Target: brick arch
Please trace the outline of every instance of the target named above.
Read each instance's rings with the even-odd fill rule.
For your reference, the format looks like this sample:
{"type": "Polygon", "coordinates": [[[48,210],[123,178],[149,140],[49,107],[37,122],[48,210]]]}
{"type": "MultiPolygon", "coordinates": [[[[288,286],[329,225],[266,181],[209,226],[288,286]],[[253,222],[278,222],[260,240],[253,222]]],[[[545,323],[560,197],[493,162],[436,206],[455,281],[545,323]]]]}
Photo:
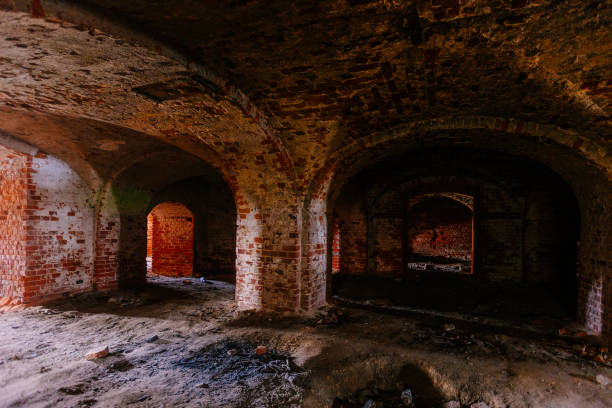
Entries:
{"type": "MultiPolygon", "coordinates": [[[[346,177],[356,171],[349,171],[350,167],[360,168],[368,164],[358,162],[371,153],[381,158],[393,153],[394,148],[400,151],[431,142],[435,143],[440,140],[431,140],[432,136],[438,134],[447,134],[454,131],[463,132],[480,132],[484,131],[506,136],[515,135],[524,137],[531,143],[536,143],[547,141],[553,144],[564,146],[581,157],[585,164],[594,166],[609,179],[612,175],[612,161],[605,154],[605,148],[593,140],[590,135],[585,137],[574,131],[566,130],[554,126],[516,120],[509,118],[481,116],[453,116],[424,121],[420,121],[403,124],[387,130],[374,133],[364,139],[356,141],[336,151],[330,155],[310,183],[307,199],[325,196],[329,193],[329,188],[332,181],[341,170],[345,170],[346,177]],[[393,144],[398,141],[406,141],[401,147],[393,144]],[[346,168],[340,169],[341,165],[346,168]]],[[[448,137],[449,142],[453,143],[453,137],[448,137]]],[[[490,143],[494,146],[495,142],[490,143]]]]}
{"type": "MultiPolygon", "coordinates": [[[[280,169],[286,173],[286,183],[297,192],[296,172],[290,155],[281,138],[276,134],[267,117],[268,115],[253,102],[250,97],[237,86],[218,74],[216,70],[197,61],[170,42],[161,40],[157,37],[136,29],[131,25],[110,18],[104,13],[94,7],[61,1],[45,2],[35,10],[29,1],[17,1],[3,6],[7,9],[27,13],[36,18],[51,18],[72,23],[79,27],[95,29],[107,32],[145,48],[157,55],[163,56],[183,66],[191,72],[198,75],[198,80],[215,93],[219,93],[230,99],[262,132],[265,140],[261,140],[275,156],[274,160],[280,169]]],[[[204,139],[199,141],[207,143],[204,139]]]]}
{"type": "Polygon", "coordinates": [[[151,273],[175,277],[186,277],[194,275],[194,214],[184,205],[177,202],[162,202],[154,207],[147,216],[147,258],[151,257],[151,273]]]}
{"type": "MultiPolygon", "coordinates": [[[[455,176],[438,175],[422,178],[407,178],[385,180],[372,186],[373,198],[367,203],[368,209],[368,214],[372,214],[379,203],[387,195],[399,194],[403,198],[407,211],[412,206],[416,205],[430,198],[443,197],[458,203],[467,208],[472,214],[472,253],[471,260],[473,272],[483,278],[487,275],[486,271],[494,269],[486,266],[481,254],[479,231],[479,215],[481,198],[483,194],[482,188],[486,185],[495,189],[502,196],[504,202],[511,205],[512,212],[518,213],[520,208],[519,202],[508,190],[508,186],[494,179],[484,178],[478,178],[474,175],[466,176],[455,176]],[[471,202],[467,203],[458,196],[471,196],[471,202]]],[[[372,260],[368,259],[368,269],[373,269],[372,260]]],[[[367,247],[373,245],[368,238],[367,247]]],[[[368,226],[372,223],[372,219],[368,219],[368,226]]],[[[401,271],[406,273],[404,264],[401,271]]],[[[407,254],[403,253],[404,262],[407,254]]]]}
{"type": "Polygon", "coordinates": [[[452,191],[455,189],[451,189],[447,192],[425,193],[414,197],[409,200],[408,204],[408,208],[413,208],[413,207],[432,199],[445,198],[453,201],[462,205],[472,211],[474,210],[473,196],[452,191]]]}
{"type": "MultiPolygon", "coordinates": [[[[177,182],[195,176],[217,177],[225,181],[231,178],[200,158],[180,150],[171,148],[164,152],[155,152],[127,162],[101,190],[97,195],[96,210],[96,264],[95,272],[97,289],[101,290],[114,288],[121,285],[127,286],[144,284],[146,274],[147,232],[147,217],[151,210],[156,192],[177,182]]],[[[232,193],[235,190],[228,184],[232,193]]]]}
{"type": "MultiPolygon", "coordinates": [[[[481,117],[451,117],[435,120],[405,124],[384,132],[375,133],[332,154],[312,181],[305,202],[304,230],[308,231],[309,242],[303,248],[328,248],[327,237],[332,235],[332,226],[327,225],[328,203],[334,201],[339,189],[349,177],[371,164],[405,151],[413,151],[423,147],[461,145],[505,152],[538,162],[550,168],[569,184],[575,196],[580,198],[579,203],[582,222],[579,279],[579,318],[592,332],[602,334],[608,339],[612,339],[612,308],[608,299],[612,290],[612,270],[607,266],[610,259],[610,252],[602,249],[602,239],[609,245],[612,241],[612,235],[608,234],[604,237],[594,235],[602,224],[609,225],[611,218],[603,208],[608,208],[612,200],[612,188],[610,181],[612,162],[605,153],[605,149],[586,136],[551,126],[523,122],[505,118],[481,117]],[[600,266],[593,265],[592,259],[601,260],[600,266]]],[[[303,285],[311,291],[326,287],[327,258],[325,254],[304,252],[303,285]]]]}
{"type": "MultiPolygon", "coordinates": [[[[443,192],[425,194],[405,200],[406,206],[403,220],[405,224],[402,240],[402,248],[403,262],[408,262],[410,258],[433,258],[458,259],[463,262],[468,261],[471,269],[462,269],[456,272],[474,271],[473,267],[474,253],[474,224],[473,197],[456,193],[443,192]]],[[[407,267],[402,264],[403,269],[407,267]]]]}

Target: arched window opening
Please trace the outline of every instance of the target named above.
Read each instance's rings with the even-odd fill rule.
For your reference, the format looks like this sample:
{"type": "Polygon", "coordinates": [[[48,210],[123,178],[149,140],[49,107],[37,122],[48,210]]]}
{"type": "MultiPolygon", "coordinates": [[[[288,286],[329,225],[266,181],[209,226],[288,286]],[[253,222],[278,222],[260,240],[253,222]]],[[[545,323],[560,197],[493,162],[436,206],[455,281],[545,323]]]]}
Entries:
{"type": "Polygon", "coordinates": [[[472,273],[473,241],[473,196],[457,193],[432,193],[414,197],[408,200],[405,211],[405,235],[404,247],[406,262],[406,268],[415,271],[435,271],[468,274],[472,273]]]}
{"type": "Polygon", "coordinates": [[[175,277],[188,277],[194,274],[193,262],[194,258],[194,220],[193,215],[189,209],[180,203],[165,202],[156,206],[147,216],[147,273],[175,277]]]}

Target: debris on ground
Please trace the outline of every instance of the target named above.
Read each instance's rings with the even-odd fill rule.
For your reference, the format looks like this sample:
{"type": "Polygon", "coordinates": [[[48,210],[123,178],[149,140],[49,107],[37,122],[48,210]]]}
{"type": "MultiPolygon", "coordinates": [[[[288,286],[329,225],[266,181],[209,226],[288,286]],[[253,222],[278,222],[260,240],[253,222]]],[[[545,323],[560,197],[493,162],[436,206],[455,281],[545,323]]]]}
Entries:
{"type": "Polygon", "coordinates": [[[92,349],[86,353],[85,358],[88,360],[93,360],[101,358],[103,358],[109,355],[109,349],[107,345],[106,347],[102,348],[98,348],[92,349]]]}
{"type": "Polygon", "coordinates": [[[562,400],[570,407],[608,408],[612,399],[608,361],[605,365],[596,359],[607,359],[608,349],[591,337],[556,336],[558,327],[574,327],[564,323],[552,325],[548,336],[532,335],[506,327],[489,326],[425,312],[416,314],[383,313],[360,307],[331,305],[308,317],[268,313],[236,313],[234,286],[223,281],[213,281],[218,291],[202,290],[202,284],[183,285],[181,279],[154,276],[141,290],[119,290],[102,294],[67,297],[45,305],[3,314],[0,320],[0,331],[5,337],[0,356],[0,386],[3,403],[8,406],[31,406],[43,401],[58,407],[115,406],[221,406],[231,408],[259,407],[360,408],[370,399],[379,408],[407,408],[405,390],[409,389],[413,400],[411,407],[470,408],[470,404],[482,402],[498,408],[498,401],[511,401],[519,396],[529,407],[562,400]],[[89,364],[83,357],[90,347],[94,353],[107,347],[113,351],[89,364]],[[401,372],[405,364],[413,367],[405,377],[401,372]],[[266,346],[266,353],[256,354],[257,346],[266,346]],[[451,322],[458,327],[447,331],[444,326],[451,322]],[[140,308],[119,306],[142,303],[140,308]],[[22,377],[31,381],[24,389],[22,377]],[[72,311],[78,311],[78,318],[69,317],[72,311]],[[70,378],[60,374],[70,369],[70,378]]]}
{"type": "Polygon", "coordinates": [[[264,346],[257,346],[253,343],[236,340],[224,340],[194,352],[189,357],[179,360],[176,364],[188,372],[184,374],[197,378],[199,384],[205,384],[213,395],[222,391],[226,395],[233,398],[227,401],[216,401],[217,406],[232,407],[280,407],[297,408],[301,406],[304,390],[308,383],[308,373],[303,369],[297,366],[288,355],[282,354],[269,350],[264,346]],[[261,354],[252,350],[264,350],[261,354]]]}
{"type": "Polygon", "coordinates": [[[340,323],[346,319],[346,315],[344,311],[340,308],[334,305],[330,305],[325,307],[321,309],[315,314],[314,318],[310,319],[310,324],[318,326],[323,325],[336,325],[340,323]]]}
{"type": "Polygon", "coordinates": [[[604,375],[600,374],[595,377],[597,383],[603,386],[604,387],[608,386],[612,381],[612,380],[604,375]]]}
{"type": "Polygon", "coordinates": [[[414,402],[412,392],[410,389],[406,389],[401,393],[400,398],[403,404],[407,407],[408,407],[412,406],[413,402],[414,402]]]}

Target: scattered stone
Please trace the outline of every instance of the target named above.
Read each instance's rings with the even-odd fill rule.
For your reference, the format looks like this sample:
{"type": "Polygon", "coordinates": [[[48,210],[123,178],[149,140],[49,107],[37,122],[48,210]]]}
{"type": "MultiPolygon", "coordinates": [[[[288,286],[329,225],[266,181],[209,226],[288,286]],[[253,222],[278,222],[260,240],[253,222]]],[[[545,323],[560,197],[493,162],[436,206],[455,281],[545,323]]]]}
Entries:
{"type": "Polygon", "coordinates": [[[413,402],[413,397],[412,392],[410,389],[406,389],[402,392],[400,397],[403,404],[408,407],[413,405],[414,400],[413,402]]]}
{"type": "Polygon", "coordinates": [[[137,402],[142,402],[150,398],[147,394],[143,395],[136,400],[134,401],[137,402]]]}
{"type": "Polygon", "coordinates": [[[238,352],[239,351],[235,349],[231,349],[227,351],[227,354],[231,356],[236,355],[238,352]]]}
{"type": "Polygon", "coordinates": [[[50,16],[45,18],[45,21],[52,23],[60,24],[63,21],[59,19],[54,17],[53,17],[50,16]]]}
{"type": "Polygon", "coordinates": [[[471,408],[490,408],[489,405],[483,402],[476,402],[478,403],[471,404],[470,407],[471,408]]]}
{"type": "Polygon", "coordinates": [[[461,405],[459,401],[448,401],[442,406],[445,408],[461,408],[461,405]]]}
{"type": "Polygon", "coordinates": [[[156,335],[154,335],[152,336],[147,339],[146,340],[147,343],[152,343],[159,339],[160,338],[156,335]]]}
{"type": "Polygon", "coordinates": [[[105,34],[102,31],[95,28],[90,28],[89,33],[92,36],[101,36],[105,34]]]}
{"type": "Polygon", "coordinates": [[[93,349],[91,350],[86,353],[85,358],[89,360],[92,360],[105,357],[109,355],[109,350],[108,346],[105,347],[101,349],[99,348],[93,349]]]}
{"type": "Polygon", "coordinates": [[[27,354],[23,357],[26,359],[32,359],[38,357],[38,353],[29,353],[31,354],[27,354]]]}
{"type": "Polygon", "coordinates": [[[371,399],[368,399],[363,406],[363,408],[376,408],[377,405],[375,401],[371,399]]]}
{"type": "Polygon", "coordinates": [[[600,374],[595,377],[596,382],[605,387],[611,383],[612,381],[607,377],[604,375],[600,374]]]}
{"type": "Polygon", "coordinates": [[[340,309],[336,307],[325,307],[318,311],[318,312],[311,321],[313,323],[316,325],[334,325],[340,323],[340,321],[344,319],[344,312],[340,309]]]}
{"type": "Polygon", "coordinates": [[[257,347],[255,351],[257,355],[261,355],[266,353],[267,351],[267,347],[262,345],[261,345],[257,347]]]}
{"type": "Polygon", "coordinates": [[[454,324],[450,323],[447,323],[442,326],[445,331],[450,331],[455,330],[456,326],[454,324]]]}

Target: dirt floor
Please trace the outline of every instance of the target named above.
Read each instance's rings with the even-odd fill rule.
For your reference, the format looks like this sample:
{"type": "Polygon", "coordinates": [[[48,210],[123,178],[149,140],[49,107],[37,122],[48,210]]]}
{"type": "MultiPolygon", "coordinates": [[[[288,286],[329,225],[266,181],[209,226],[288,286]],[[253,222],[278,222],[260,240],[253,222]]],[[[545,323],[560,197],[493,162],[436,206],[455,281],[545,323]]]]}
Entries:
{"type": "Polygon", "coordinates": [[[174,279],[150,275],[148,286],[139,291],[72,296],[47,305],[0,313],[0,407],[324,407],[524,407],[612,407],[612,369],[605,349],[572,328],[552,333],[550,329],[508,324],[499,319],[474,319],[473,313],[447,315],[437,311],[400,309],[375,302],[340,302],[311,316],[299,317],[237,312],[233,302],[233,285],[223,281],[202,282],[197,279],[174,279]],[[108,348],[109,355],[87,360],[88,351],[103,351],[108,348]]]}

